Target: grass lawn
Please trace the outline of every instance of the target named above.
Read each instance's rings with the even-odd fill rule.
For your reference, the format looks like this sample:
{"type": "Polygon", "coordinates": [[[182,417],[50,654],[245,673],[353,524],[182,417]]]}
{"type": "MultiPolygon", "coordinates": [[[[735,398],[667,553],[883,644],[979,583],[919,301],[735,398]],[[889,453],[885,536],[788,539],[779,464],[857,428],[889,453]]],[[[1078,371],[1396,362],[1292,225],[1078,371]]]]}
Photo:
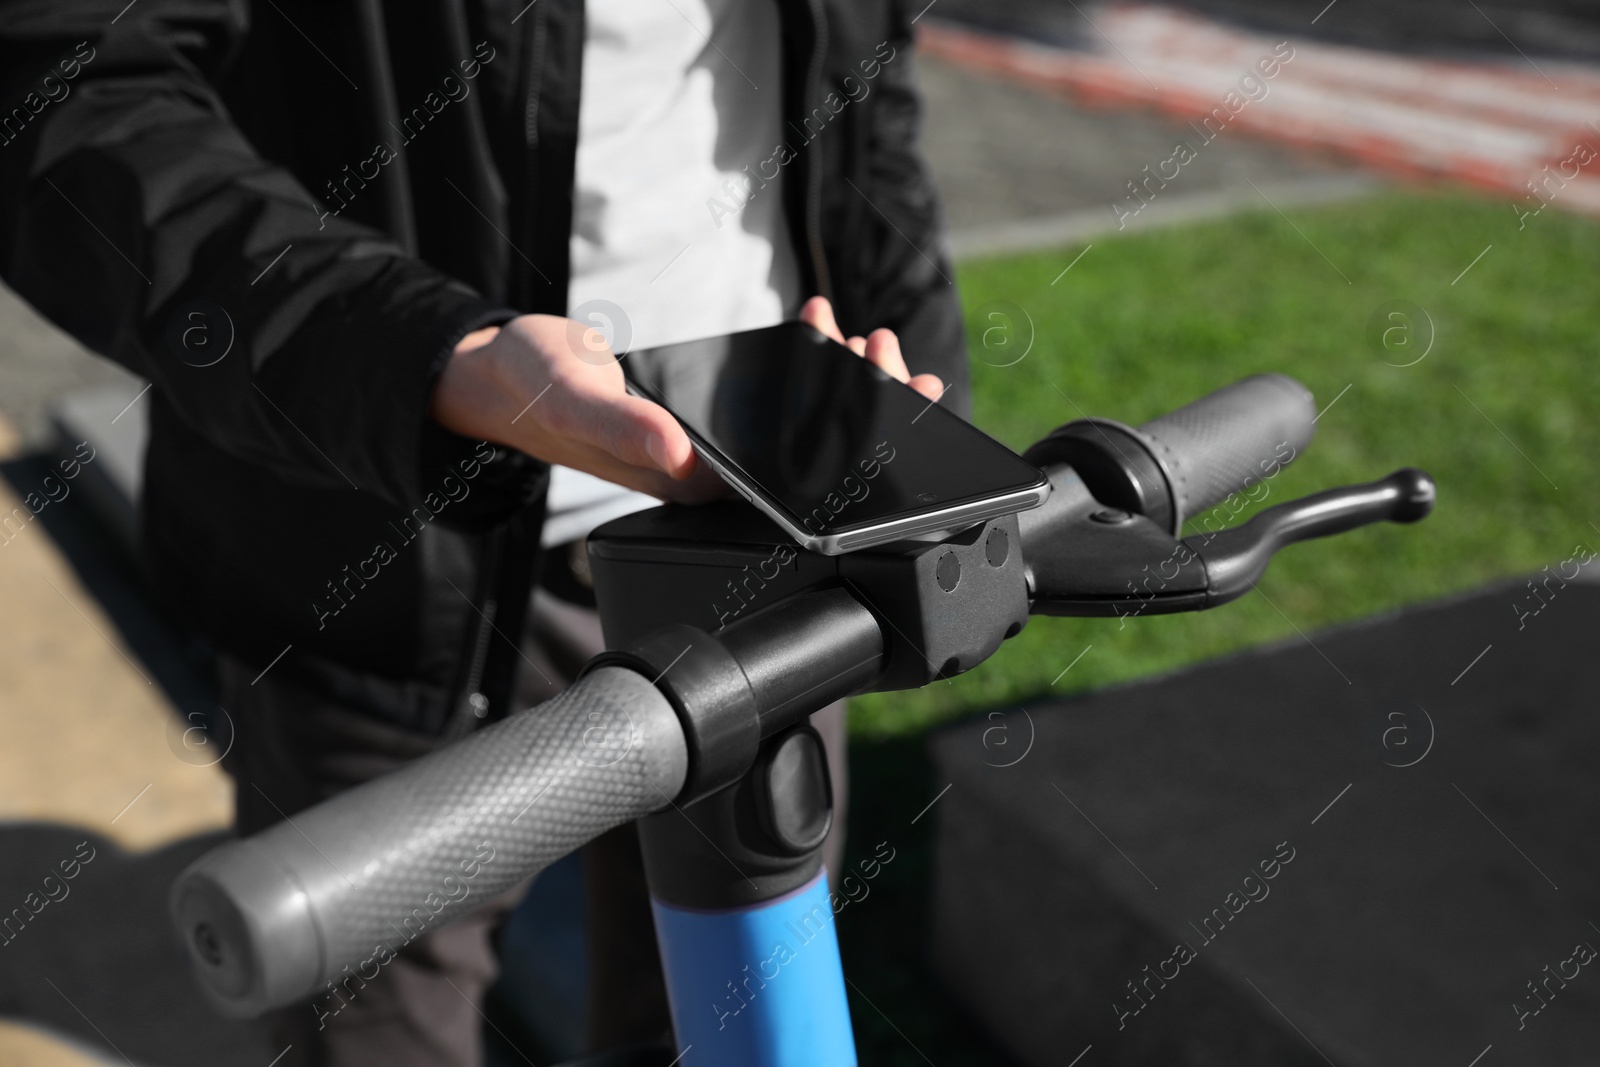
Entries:
{"type": "MultiPolygon", "coordinates": [[[[852,705],[851,854],[866,857],[884,840],[898,851],[866,899],[844,910],[839,922],[861,1062],[877,1065],[1008,1064],[925,972],[932,818],[909,822],[934,796],[920,736],[937,723],[1012,703],[1105,686],[1273,641],[1468,589],[1567,558],[1576,544],[1600,545],[1600,223],[1549,212],[1521,229],[1503,201],[1410,193],[1283,216],[1269,210],[1179,230],[1096,240],[1091,247],[968,264],[958,274],[972,335],[976,422],[1019,451],[1057,424],[1089,413],[1138,423],[1250,373],[1280,370],[1310,385],[1324,411],[1311,448],[1273,482],[1263,506],[1412,465],[1430,471],[1440,485],[1437,511],[1420,525],[1372,527],[1285,550],[1255,593],[1209,613],[1118,620],[1037,618],[991,660],[965,676],[915,692],[870,695],[852,705]],[[1368,336],[1373,311],[1396,300],[1424,308],[1437,336],[1419,363],[1429,332],[1424,316],[1389,336],[1390,349],[1368,336]],[[1015,364],[1016,352],[985,316],[1000,301],[1024,310],[1034,326],[1032,348],[1015,364]]],[[[1466,662],[1421,665],[1448,682],[1466,662]]]]}

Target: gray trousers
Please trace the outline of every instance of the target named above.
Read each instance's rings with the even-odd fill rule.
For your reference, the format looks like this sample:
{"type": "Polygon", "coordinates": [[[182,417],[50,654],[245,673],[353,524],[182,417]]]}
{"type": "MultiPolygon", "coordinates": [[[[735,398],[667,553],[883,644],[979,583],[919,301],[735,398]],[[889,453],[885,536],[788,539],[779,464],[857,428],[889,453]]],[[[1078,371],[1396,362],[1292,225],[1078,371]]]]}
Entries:
{"type": "MultiPolygon", "coordinates": [[[[379,975],[348,997],[328,998],[283,1010],[274,1017],[275,1050],[293,1046],[276,1067],[476,1067],[482,1060],[480,1005],[499,971],[489,935],[522,895],[519,889],[486,904],[481,910],[409,943],[379,975]]],[[[223,656],[219,663],[222,703],[235,723],[236,739],[225,765],[236,782],[236,830],[246,836],[350,787],[387,772],[434,749],[436,738],[402,729],[268,674],[252,686],[259,670],[223,656]]],[[[670,1026],[636,833],[630,825],[606,834],[584,850],[589,959],[588,1034],[592,1052],[667,1037],[670,1026]]],[[[601,645],[595,613],[540,594],[535,596],[518,693],[519,706],[529,707],[557,693],[601,645]]],[[[835,827],[824,847],[829,871],[841,869],[847,790],[843,702],[818,711],[812,718],[827,747],[835,794],[835,827]]]]}

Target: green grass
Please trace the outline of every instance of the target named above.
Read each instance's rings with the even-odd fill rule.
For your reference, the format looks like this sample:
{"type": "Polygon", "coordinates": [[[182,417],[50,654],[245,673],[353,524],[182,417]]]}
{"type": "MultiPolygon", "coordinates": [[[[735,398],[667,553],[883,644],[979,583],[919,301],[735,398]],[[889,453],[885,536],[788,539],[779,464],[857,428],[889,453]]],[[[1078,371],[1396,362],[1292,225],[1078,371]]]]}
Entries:
{"type": "Polygon", "coordinates": [[[1600,223],[1549,212],[1518,229],[1511,209],[1497,201],[1407,193],[1282,217],[1270,210],[1179,230],[1098,239],[1065,276],[1060,273],[1084,248],[967,264],[957,277],[971,332],[975,420],[1019,451],[1059,423],[1091,413],[1138,423],[1251,373],[1279,370],[1308,384],[1323,407],[1350,386],[1320,421],[1312,445],[1239,520],[1260,508],[1331,486],[1373,479],[1407,464],[1430,471],[1439,484],[1434,517],[1415,527],[1380,526],[1292,547],[1275,562],[1256,594],[1208,613],[1142,618],[1120,628],[1117,620],[1038,618],[987,662],[962,677],[913,692],[869,695],[852,705],[852,734],[860,740],[918,733],[939,722],[1004,704],[1112,684],[1464,590],[1566,558],[1580,541],[1600,545],[1600,419],[1600,223]],[[1386,349],[1368,334],[1373,310],[1399,299],[1425,308],[1437,334],[1427,357],[1411,367],[1429,328],[1419,319],[1409,348],[1386,349]],[[1028,326],[1007,340],[985,312],[1007,304],[1024,310],[1035,334],[1028,354],[1012,366],[1028,326]],[[1452,281],[1492,242],[1493,247],[1453,285],[1452,281]],[[1052,687],[1060,672],[1091,644],[1076,665],[1052,687]]]}

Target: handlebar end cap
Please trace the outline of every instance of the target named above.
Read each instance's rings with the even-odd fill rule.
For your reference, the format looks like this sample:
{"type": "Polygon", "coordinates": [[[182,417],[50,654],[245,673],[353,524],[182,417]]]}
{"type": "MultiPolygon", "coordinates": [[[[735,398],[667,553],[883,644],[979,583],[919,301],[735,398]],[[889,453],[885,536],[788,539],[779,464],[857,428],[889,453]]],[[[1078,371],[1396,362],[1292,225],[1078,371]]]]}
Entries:
{"type": "Polygon", "coordinates": [[[271,860],[252,840],[230,842],[198,859],[174,883],[170,898],[170,914],[208,1000],[225,1016],[249,1019],[316,989],[322,977],[322,943],[307,895],[295,879],[271,860]]]}

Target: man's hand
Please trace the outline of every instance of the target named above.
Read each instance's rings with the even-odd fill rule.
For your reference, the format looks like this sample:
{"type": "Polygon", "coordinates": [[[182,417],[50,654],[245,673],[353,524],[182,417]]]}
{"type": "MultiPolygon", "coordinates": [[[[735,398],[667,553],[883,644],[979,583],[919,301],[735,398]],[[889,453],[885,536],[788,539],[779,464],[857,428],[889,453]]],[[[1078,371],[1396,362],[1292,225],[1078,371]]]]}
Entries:
{"type": "Polygon", "coordinates": [[[463,435],[513,447],[547,462],[564,465],[657,497],[680,502],[699,502],[721,496],[723,485],[708,467],[700,471],[688,437],[673,417],[662,407],[627,393],[621,367],[598,329],[565,317],[534,314],[469,334],[457,345],[438,382],[429,412],[440,425],[463,435]]]}
{"type": "MultiPolygon", "coordinates": [[[[627,394],[622,370],[599,330],[571,319],[547,315],[527,315],[468,335],[457,345],[437,384],[429,412],[440,425],[463,435],[513,447],[542,460],[567,466],[662,499],[685,503],[703,502],[725,495],[726,487],[709,467],[698,464],[689,439],[672,415],[655,403],[627,394]]],[[[799,318],[934,400],[942,394],[941,382],[931,374],[910,378],[895,335],[885,328],[845,341],[826,298],[814,297],[804,307],[799,318]]]]}

